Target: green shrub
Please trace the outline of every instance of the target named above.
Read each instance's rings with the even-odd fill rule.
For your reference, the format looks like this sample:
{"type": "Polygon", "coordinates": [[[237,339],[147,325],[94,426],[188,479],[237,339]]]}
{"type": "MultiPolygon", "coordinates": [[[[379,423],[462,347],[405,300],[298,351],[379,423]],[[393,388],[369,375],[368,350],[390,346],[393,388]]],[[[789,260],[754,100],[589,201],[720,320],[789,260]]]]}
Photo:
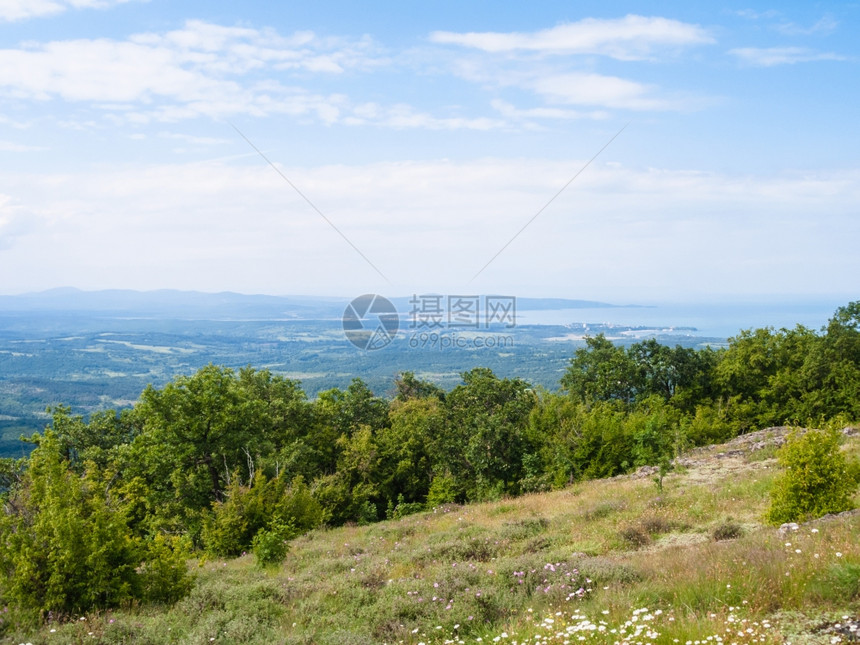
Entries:
{"type": "Polygon", "coordinates": [[[445,504],[461,501],[462,493],[455,477],[449,474],[438,475],[432,480],[427,498],[427,508],[431,508],[445,504]]]}
{"type": "Polygon", "coordinates": [[[386,513],[386,519],[400,519],[409,515],[425,511],[424,504],[417,502],[405,502],[404,495],[400,494],[398,496],[396,506],[390,499],[386,513]]]}
{"type": "Polygon", "coordinates": [[[648,535],[655,535],[667,533],[673,530],[673,524],[664,517],[656,515],[650,515],[641,519],[641,527],[648,535]]]}
{"type": "Polygon", "coordinates": [[[12,497],[8,512],[0,521],[0,569],[4,575],[0,586],[3,601],[34,616],[51,612],[61,615],[123,605],[138,600],[171,601],[183,596],[191,586],[183,553],[161,539],[143,540],[132,536],[124,513],[106,493],[107,486],[94,468],[89,467],[84,475],[75,474],[61,454],[61,446],[51,431],[38,438],[38,446],[31,455],[29,469],[12,497]]]}
{"type": "Polygon", "coordinates": [[[188,575],[186,562],[190,551],[187,542],[177,537],[169,537],[159,534],[153,539],[144,542],[143,550],[146,558],[139,568],[143,599],[153,603],[172,603],[186,596],[193,586],[193,579],[188,575]]]}
{"type": "Polygon", "coordinates": [[[258,471],[250,487],[244,486],[235,477],[226,492],[226,500],[213,504],[212,511],[204,519],[202,537],[207,552],[219,556],[237,556],[251,547],[254,536],[272,522],[278,522],[292,526],[297,533],[314,528],[323,522],[323,508],[313,496],[301,476],[297,476],[289,485],[280,477],[268,479],[258,471]]]}
{"type": "Polygon", "coordinates": [[[253,538],[252,547],[256,561],[259,566],[267,566],[281,563],[285,558],[289,550],[288,540],[295,536],[296,532],[293,526],[276,521],[267,528],[259,530],[253,538]]]}
{"type": "Polygon", "coordinates": [[[623,501],[613,500],[608,501],[603,501],[596,504],[592,507],[583,512],[583,518],[587,521],[596,521],[605,518],[614,513],[624,509],[626,506],[623,501]]]}
{"type": "Polygon", "coordinates": [[[855,486],[860,486],[860,459],[854,458],[849,460],[846,467],[847,469],[847,474],[849,479],[854,482],[855,486]]]}
{"type": "Polygon", "coordinates": [[[771,493],[771,505],[767,515],[767,520],[776,525],[788,522],[809,520],[830,513],[838,513],[852,508],[851,498],[857,484],[849,475],[844,457],[839,448],[839,434],[832,430],[810,430],[801,435],[794,432],[778,453],[779,462],[785,470],[774,483],[771,493]]]}

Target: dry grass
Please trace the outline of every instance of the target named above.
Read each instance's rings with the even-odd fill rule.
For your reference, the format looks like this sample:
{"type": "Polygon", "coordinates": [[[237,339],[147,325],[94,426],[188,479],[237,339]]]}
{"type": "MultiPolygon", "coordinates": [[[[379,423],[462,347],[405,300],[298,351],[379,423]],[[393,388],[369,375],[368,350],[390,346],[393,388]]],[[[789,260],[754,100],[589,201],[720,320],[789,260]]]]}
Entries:
{"type": "MultiPolygon", "coordinates": [[[[250,643],[325,644],[487,642],[504,633],[522,640],[541,634],[544,641],[566,633],[586,636],[590,642],[613,642],[644,623],[658,635],[652,642],[693,641],[749,629],[759,642],[780,642],[789,634],[793,642],[816,642],[809,628],[800,626],[860,611],[860,515],[809,524],[793,535],[782,536],[762,522],[774,469],[767,461],[748,461],[741,456],[717,457],[714,449],[710,455],[699,453],[684,473],[667,476],[661,493],[649,479],[620,478],[579,484],[565,490],[472,506],[453,506],[374,525],[316,531],[295,540],[284,566],[261,573],[250,558],[200,563],[196,588],[188,598],[172,609],[129,610],[85,616],[85,621],[48,626],[36,634],[8,632],[4,642],[99,643],[250,643]],[[731,516],[745,535],[733,540],[714,541],[711,536],[731,516]],[[632,544],[621,534],[632,526],[648,539],[644,545],[632,544]],[[604,631],[586,629],[604,622],[604,631]]],[[[855,438],[847,446],[852,454],[860,453],[860,442],[855,438]]],[[[750,633],[736,641],[753,642],[750,633]]]]}

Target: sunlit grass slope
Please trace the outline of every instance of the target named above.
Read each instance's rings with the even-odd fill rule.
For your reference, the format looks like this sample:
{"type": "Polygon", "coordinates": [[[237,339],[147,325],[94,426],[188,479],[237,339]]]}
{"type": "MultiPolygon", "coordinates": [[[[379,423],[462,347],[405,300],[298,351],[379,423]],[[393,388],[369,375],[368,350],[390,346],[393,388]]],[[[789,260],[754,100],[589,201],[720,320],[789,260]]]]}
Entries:
{"type": "MultiPolygon", "coordinates": [[[[848,620],[860,616],[860,515],[851,513],[806,524],[784,533],[763,523],[771,483],[778,470],[772,448],[748,440],[694,452],[665,480],[662,492],[648,475],[582,483],[566,490],[471,506],[452,506],[374,525],[313,532],[295,540],[286,562],[276,569],[260,570],[250,555],[231,561],[192,562],[198,578],[191,594],[172,608],[116,611],[53,623],[33,634],[13,634],[8,642],[83,643],[263,643],[354,645],[368,643],[674,643],[849,643],[848,620]]],[[[843,449],[855,458],[860,452],[860,437],[846,439],[843,449]]]]}

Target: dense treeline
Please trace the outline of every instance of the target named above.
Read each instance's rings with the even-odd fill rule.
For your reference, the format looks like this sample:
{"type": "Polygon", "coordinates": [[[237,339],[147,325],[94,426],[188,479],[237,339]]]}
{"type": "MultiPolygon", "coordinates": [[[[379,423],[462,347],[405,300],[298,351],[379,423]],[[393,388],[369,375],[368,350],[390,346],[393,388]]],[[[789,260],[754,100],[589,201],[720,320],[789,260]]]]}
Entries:
{"type": "Polygon", "coordinates": [[[3,600],[11,606],[43,612],[70,612],[136,600],[170,601],[189,587],[182,558],[193,552],[229,557],[253,549],[261,561],[277,560],[287,539],[316,526],[371,522],[446,503],[483,500],[560,487],[581,479],[616,475],[645,464],[664,464],[687,447],[721,441],[757,428],[786,423],[812,424],[860,418],[860,301],[839,309],[820,333],[806,328],[742,331],[724,350],[673,348],[648,340],[623,348],[598,335],[576,351],[556,393],[539,390],[520,378],[500,378],[486,367],[462,374],[462,383],[448,392],[407,372],[396,378],[393,398],[380,398],[358,378],[345,390],[331,389],[310,401],[298,382],[250,367],[237,371],[212,365],[158,388],[148,387],[131,410],[98,412],[86,420],[58,407],[49,428],[31,439],[37,446],[28,460],[5,460],[0,477],[6,510],[0,520],[0,560],[3,600]]]}

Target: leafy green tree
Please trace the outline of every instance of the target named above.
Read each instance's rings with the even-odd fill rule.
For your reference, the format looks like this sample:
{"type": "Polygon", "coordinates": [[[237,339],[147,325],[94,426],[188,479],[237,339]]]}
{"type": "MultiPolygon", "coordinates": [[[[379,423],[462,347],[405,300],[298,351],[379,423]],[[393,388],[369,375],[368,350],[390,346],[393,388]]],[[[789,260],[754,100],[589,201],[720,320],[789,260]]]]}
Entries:
{"type": "Polygon", "coordinates": [[[395,400],[400,401],[405,401],[413,399],[435,398],[443,402],[445,393],[443,389],[431,382],[416,378],[413,372],[407,371],[401,372],[395,382],[395,400]]]}
{"type": "Polygon", "coordinates": [[[837,310],[824,330],[824,335],[812,350],[807,352],[801,375],[804,391],[801,407],[802,414],[806,417],[817,420],[831,418],[843,414],[855,419],[860,418],[860,301],[855,301],[837,310]]]}
{"type": "Polygon", "coordinates": [[[246,403],[244,413],[246,421],[250,420],[258,430],[257,447],[259,452],[267,455],[276,453],[285,446],[305,437],[313,421],[313,409],[301,387],[300,382],[272,374],[268,369],[256,370],[247,366],[239,371],[237,385],[246,403]]]}
{"type": "Polygon", "coordinates": [[[462,375],[464,383],[451,391],[446,398],[448,414],[447,428],[441,448],[445,451],[448,471],[463,484],[471,500],[519,493],[519,482],[524,477],[522,456],[535,451],[527,442],[527,431],[529,414],[536,401],[536,397],[530,385],[521,379],[500,379],[488,368],[476,368],[462,375]]]}
{"type": "Polygon", "coordinates": [[[16,459],[12,458],[0,458],[0,502],[21,483],[23,475],[26,469],[27,459],[25,458],[16,459]]]}
{"type": "Polygon", "coordinates": [[[669,405],[658,395],[654,395],[638,404],[635,410],[624,420],[627,427],[626,433],[632,438],[632,455],[634,467],[646,465],[667,465],[682,449],[685,442],[680,425],[680,413],[669,405]]]}
{"type": "Polygon", "coordinates": [[[802,400],[804,388],[799,376],[807,355],[813,350],[818,339],[815,333],[801,325],[791,330],[785,329],[775,331],[771,328],[743,331],[736,337],[729,339],[729,347],[721,356],[715,372],[715,381],[724,402],[724,412],[735,433],[739,433],[798,420],[798,402],[802,400]]]}
{"type": "Polygon", "coordinates": [[[51,428],[56,437],[64,457],[77,472],[82,472],[85,462],[90,461],[96,463],[100,468],[104,468],[112,458],[112,452],[120,446],[131,442],[141,431],[138,415],[132,410],[124,410],[118,414],[114,409],[94,412],[87,421],[80,415],[72,416],[70,407],[61,405],[48,409],[52,415],[51,428]]]}
{"type": "Polygon", "coordinates": [[[423,503],[426,499],[432,478],[442,470],[445,457],[440,447],[440,442],[446,431],[445,409],[437,398],[414,397],[392,402],[389,413],[389,426],[381,430],[377,439],[380,457],[379,471],[380,475],[379,485],[384,498],[393,504],[402,496],[404,503],[423,503]]]}
{"type": "Polygon", "coordinates": [[[207,509],[212,502],[223,500],[226,478],[232,470],[238,470],[243,479],[250,475],[248,454],[257,453],[261,434],[259,409],[239,386],[232,369],[208,365],[190,377],[180,376],[159,390],[149,386],[144,391],[136,410],[144,420],[144,432],[135,438],[133,460],[138,463],[155,493],[160,493],[163,502],[177,501],[182,509],[193,512],[207,509]]]}
{"type": "Polygon", "coordinates": [[[339,452],[338,463],[335,472],[320,478],[315,482],[314,495],[325,510],[328,522],[337,525],[352,521],[362,524],[376,521],[387,506],[379,488],[380,474],[380,456],[376,438],[370,426],[363,426],[350,435],[343,435],[337,440],[339,452]]]}
{"type": "Polygon", "coordinates": [[[577,349],[567,370],[561,380],[561,386],[574,400],[582,402],[603,401],[621,401],[627,404],[632,403],[642,385],[642,376],[635,362],[622,346],[616,346],[601,333],[597,336],[586,338],[586,347],[577,349]]]}
{"type": "Polygon", "coordinates": [[[709,400],[713,395],[712,374],[716,361],[716,353],[710,349],[697,350],[677,345],[673,348],[659,343],[652,338],[629,346],[628,355],[635,365],[638,373],[636,380],[638,384],[637,399],[641,400],[656,394],[679,409],[690,411],[694,410],[696,405],[709,400]]]}
{"type": "Polygon", "coordinates": [[[581,421],[585,408],[583,404],[575,402],[569,395],[541,392],[537,402],[530,413],[528,431],[530,442],[536,449],[534,454],[539,458],[541,475],[552,487],[559,488],[572,484],[581,476],[579,465],[574,455],[578,446],[581,435],[581,421]]]}
{"type": "Polygon", "coordinates": [[[633,439],[629,432],[629,427],[626,421],[628,414],[626,406],[619,401],[598,401],[587,407],[581,406],[576,422],[576,439],[572,452],[573,467],[577,479],[592,479],[610,477],[627,472],[633,466],[633,439]]]}
{"type": "Polygon", "coordinates": [[[306,441],[311,450],[321,457],[320,467],[324,474],[334,474],[337,468],[341,450],[346,444],[344,438],[348,438],[362,427],[370,428],[372,436],[388,424],[388,403],[383,398],[377,397],[361,379],[355,377],[346,391],[335,388],[320,393],[314,404],[314,418],[312,431],[306,435],[306,441]]]}

